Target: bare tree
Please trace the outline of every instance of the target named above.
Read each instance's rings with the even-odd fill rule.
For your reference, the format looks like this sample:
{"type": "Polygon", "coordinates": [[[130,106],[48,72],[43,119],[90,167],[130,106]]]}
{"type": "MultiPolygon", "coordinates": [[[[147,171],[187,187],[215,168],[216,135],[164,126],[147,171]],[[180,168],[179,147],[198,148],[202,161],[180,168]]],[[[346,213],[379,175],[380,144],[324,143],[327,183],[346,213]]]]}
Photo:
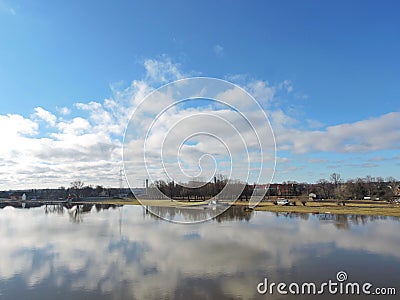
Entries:
{"type": "Polygon", "coordinates": [[[72,189],[76,189],[78,190],[83,188],[84,186],[84,182],[80,181],[81,180],[77,180],[72,182],[71,181],[70,185],[72,189]]]}
{"type": "Polygon", "coordinates": [[[365,187],[367,191],[368,196],[370,197],[376,192],[374,191],[376,179],[375,178],[370,176],[371,175],[367,175],[364,180],[365,184],[365,187]]]}
{"type": "Polygon", "coordinates": [[[331,197],[332,193],[332,187],[333,187],[330,182],[325,179],[321,179],[317,181],[317,186],[319,190],[319,194],[323,196],[323,197],[327,199],[331,197]]]}
{"type": "Polygon", "coordinates": [[[341,175],[338,173],[332,173],[330,176],[331,181],[334,185],[336,189],[341,182],[342,182],[341,175]]]}
{"type": "Polygon", "coordinates": [[[341,190],[341,185],[342,181],[341,176],[340,174],[335,172],[336,173],[332,173],[330,176],[331,183],[334,185],[334,196],[337,198],[341,198],[342,195],[341,190]]]}
{"type": "Polygon", "coordinates": [[[80,181],[81,180],[77,180],[70,183],[70,189],[72,189],[75,193],[76,197],[78,198],[82,195],[79,194],[81,194],[81,190],[82,190],[84,186],[84,182],[80,181]]]}
{"type": "Polygon", "coordinates": [[[353,199],[363,199],[366,194],[367,194],[367,190],[365,186],[365,182],[363,178],[356,178],[351,186],[351,192],[353,196],[353,199]]]}

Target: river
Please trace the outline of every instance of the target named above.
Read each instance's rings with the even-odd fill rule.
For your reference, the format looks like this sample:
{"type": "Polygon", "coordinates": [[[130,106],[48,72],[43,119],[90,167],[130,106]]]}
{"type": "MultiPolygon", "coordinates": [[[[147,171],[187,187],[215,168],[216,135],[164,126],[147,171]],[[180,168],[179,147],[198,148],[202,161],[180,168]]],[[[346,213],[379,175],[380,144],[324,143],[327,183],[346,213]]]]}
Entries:
{"type": "MultiPolygon", "coordinates": [[[[325,289],[320,297],[305,294],[294,296],[281,294],[277,290],[265,289],[265,282],[284,283],[288,292],[288,284],[314,282],[318,288],[322,282],[337,281],[338,272],[344,272],[348,279],[342,282],[372,283],[373,287],[368,291],[375,291],[376,287],[393,287],[400,294],[400,222],[398,218],[317,214],[279,214],[267,212],[245,212],[240,208],[232,208],[214,220],[193,224],[176,224],[159,219],[140,206],[86,205],[70,209],[60,206],[45,206],[27,209],[7,207],[0,210],[0,299],[288,299],[338,298],[325,289]]],[[[160,207],[158,213],[170,216],[184,215],[187,220],[193,212],[160,207]]],[[[398,296],[371,296],[367,299],[397,299],[398,296]]],[[[365,295],[353,296],[347,298],[365,299],[365,295]]]]}

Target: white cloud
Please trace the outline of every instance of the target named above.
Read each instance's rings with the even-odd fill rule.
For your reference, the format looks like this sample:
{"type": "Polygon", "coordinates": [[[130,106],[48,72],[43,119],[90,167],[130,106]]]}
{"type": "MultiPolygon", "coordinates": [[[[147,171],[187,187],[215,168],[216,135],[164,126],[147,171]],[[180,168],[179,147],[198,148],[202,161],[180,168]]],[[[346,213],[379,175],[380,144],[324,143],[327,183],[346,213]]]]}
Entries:
{"type": "Polygon", "coordinates": [[[93,131],[97,132],[101,132],[109,134],[113,134],[122,135],[126,122],[127,117],[126,112],[130,110],[126,108],[118,106],[113,100],[106,99],[103,104],[98,102],[80,103],[76,103],[75,106],[79,109],[89,112],[89,119],[93,127],[93,131]]]}
{"type": "Polygon", "coordinates": [[[321,122],[316,120],[310,119],[306,119],[306,122],[309,128],[310,127],[312,129],[320,128],[324,126],[325,125],[321,122]]]}
{"type": "Polygon", "coordinates": [[[34,119],[37,119],[42,120],[48,123],[49,125],[54,126],[55,126],[57,118],[55,115],[46,110],[41,107],[36,107],[34,110],[34,112],[31,117],[34,119]]]}
{"type": "Polygon", "coordinates": [[[287,80],[281,82],[274,85],[265,80],[253,79],[249,75],[245,74],[236,74],[232,75],[227,75],[225,78],[226,80],[234,83],[242,87],[256,99],[264,109],[268,110],[271,109],[271,105],[280,106],[280,104],[277,99],[277,95],[284,96],[292,92],[293,88],[291,81],[287,80]]]}
{"type": "Polygon", "coordinates": [[[250,93],[256,100],[264,105],[266,104],[268,105],[274,98],[276,92],[276,88],[272,86],[270,86],[268,82],[259,80],[255,80],[257,81],[251,81],[251,82],[247,84],[247,88],[250,93]]]}
{"type": "Polygon", "coordinates": [[[6,190],[12,188],[32,188],[65,186],[75,179],[81,179],[89,184],[97,183],[114,186],[118,185],[117,173],[121,163],[121,142],[117,139],[111,137],[112,126],[107,127],[81,117],[76,117],[68,120],[56,121],[52,114],[41,109],[36,109],[31,117],[37,121],[42,120],[55,125],[47,135],[47,138],[40,137],[39,126],[35,121],[16,115],[0,116],[0,133],[7,142],[0,149],[0,158],[2,169],[0,176],[0,189],[6,190]]]}
{"type": "Polygon", "coordinates": [[[284,80],[283,82],[278,85],[278,86],[280,89],[284,89],[287,93],[291,93],[293,91],[293,87],[291,81],[289,80],[284,80]]]}
{"type": "Polygon", "coordinates": [[[144,61],[144,66],[146,70],[147,75],[147,79],[153,82],[160,83],[166,83],[175,80],[180,79],[184,77],[183,73],[179,70],[179,65],[173,63],[169,57],[163,56],[161,60],[148,59],[144,61]]]}
{"type": "Polygon", "coordinates": [[[60,132],[55,134],[54,135],[54,136],[58,136],[61,134],[65,134],[74,136],[78,136],[81,135],[86,132],[91,128],[90,124],[87,120],[80,117],[77,117],[68,122],[61,122],[57,124],[57,126],[60,132]]]}
{"type": "Polygon", "coordinates": [[[18,137],[37,134],[39,127],[37,123],[29,119],[27,119],[20,115],[12,114],[5,115],[0,115],[0,133],[1,137],[9,143],[15,142],[11,139],[14,137],[18,137]]]}
{"type": "Polygon", "coordinates": [[[66,116],[64,115],[68,115],[72,112],[71,111],[68,107],[64,107],[58,108],[57,106],[57,110],[60,114],[66,116]]]}
{"type": "Polygon", "coordinates": [[[366,152],[387,149],[400,149],[400,143],[399,134],[400,130],[400,112],[393,112],[377,117],[352,123],[342,124],[327,127],[325,130],[311,131],[303,131],[291,128],[283,127],[279,128],[275,133],[277,138],[278,144],[281,149],[290,150],[296,153],[302,153],[318,151],[327,152],[349,153],[354,152],[366,152]]]}

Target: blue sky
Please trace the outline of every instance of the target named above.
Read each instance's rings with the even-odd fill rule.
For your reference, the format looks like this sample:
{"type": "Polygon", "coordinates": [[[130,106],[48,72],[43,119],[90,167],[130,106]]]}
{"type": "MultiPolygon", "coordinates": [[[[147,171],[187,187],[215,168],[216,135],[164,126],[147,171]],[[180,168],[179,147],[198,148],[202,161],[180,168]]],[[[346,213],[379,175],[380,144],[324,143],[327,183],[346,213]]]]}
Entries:
{"type": "MultiPolygon", "coordinates": [[[[76,103],[103,103],[104,99],[118,100],[119,95],[136,80],[142,80],[156,88],[165,82],[152,81],[144,62],[151,60],[171,63],[181,74],[207,76],[229,79],[244,86],[250,86],[251,82],[261,81],[275,88],[273,108],[295,121],[290,129],[326,131],[328,127],[383,118],[382,122],[398,122],[400,90],[398,84],[400,77],[400,20],[398,16],[400,5],[397,1],[237,1],[112,1],[105,3],[94,1],[22,1],[0,0],[0,115],[14,114],[39,124],[35,133],[29,133],[32,139],[47,138],[61,128],[58,123],[72,124],[74,118],[88,119],[91,127],[90,110],[77,108],[76,103]],[[56,116],[56,123],[44,125],[32,116],[38,106],[56,116]],[[290,82],[291,92],[277,92],[284,81],[290,82]],[[72,111],[68,118],[60,113],[61,107],[72,111]],[[395,112],[394,118],[383,116],[395,112]]],[[[294,147],[278,148],[278,157],[285,158],[278,165],[276,181],[291,180],[312,181],[339,170],[344,178],[370,175],[399,177],[399,141],[390,136],[384,146],[345,151],[337,148],[297,151],[294,147]]],[[[371,134],[383,135],[379,131],[371,130],[371,134]]],[[[399,127],[398,123],[391,128],[395,132],[399,127]]],[[[14,184],[21,177],[15,175],[14,184]]],[[[370,122],[360,126],[372,126],[370,122]]],[[[3,152],[2,160],[8,160],[3,152]]],[[[388,124],[383,131],[388,132],[388,124]]]]}

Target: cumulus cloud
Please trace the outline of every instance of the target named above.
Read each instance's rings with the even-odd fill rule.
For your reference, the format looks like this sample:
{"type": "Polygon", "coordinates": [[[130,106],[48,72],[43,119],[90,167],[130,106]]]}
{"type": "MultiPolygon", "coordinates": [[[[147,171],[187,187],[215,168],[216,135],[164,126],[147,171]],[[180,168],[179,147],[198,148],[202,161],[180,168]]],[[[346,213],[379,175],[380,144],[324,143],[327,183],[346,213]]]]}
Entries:
{"type": "Polygon", "coordinates": [[[52,134],[54,135],[53,136],[57,137],[61,134],[71,135],[74,136],[78,136],[85,132],[87,132],[91,127],[90,123],[87,120],[80,117],[77,117],[67,122],[61,122],[57,124],[58,130],[59,128],[59,133],[52,134]]]}
{"type": "Polygon", "coordinates": [[[320,151],[325,152],[352,153],[350,152],[366,152],[387,149],[400,149],[400,141],[398,133],[400,130],[400,121],[399,123],[400,112],[392,112],[375,118],[355,122],[326,127],[325,130],[305,131],[298,130],[294,128],[280,127],[276,134],[278,144],[281,149],[290,150],[296,153],[304,153],[320,151]]]}
{"type": "Polygon", "coordinates": [[[48,123],[49,125],[54,126],[56,123],[57,117],[53,114],[50,112],[46,110],[41,107],[36,107],[34,110],[34,112],[31,117],[34,119],[42,120],[48,123]]]}
{"type": "Polygon", "coordinates": [[[80,179],[88,183],[97,184],[117,185],[117,171],[121,164],[121,142],[116,138],[112,138],[109,133],[113,131],[112,126],[106,130],[104,126],[99,128],[95,121],[81,117],[77,117],[70,119],[57,120],[56,116],[41,108],[35,108],[30,120],[19,115],[0,115],[0,133],[7,142],[0,149],[0,158],[2,169],[0,176],[0,189],[6,190],[12,188],[31,188],[64,186],[76,179],[80,179]],[[42,120],[53,127],[45,134],[39,130],[39,124],[42,120]]]}
{"type": "Polygon", "coordinates": [[[268,82],[259,80],[254,80],[256,81],[252,81],[247,84],[247,89],[255,99],[263,104],[269,104],[274,98],[276,91],[276,87],[270,86],[268,82]]]}
{"type": "Polygon", "coordinates": [[[63,107],[59,108],[57,106],[57,111],[62,115],[69,115],[71,113],[71,109],[67,107],[63,107]]]}
{"type": "Polygon", "coordinates": [[[285,80],[277,86],[279,86],[279,88],[286,90],[287,93],[291,93],[293,90],[293,86],[290,80],[285,80]]]}
{"type": "Polygon", "coordinates": [[[144,62],[144,66],[146,70],[147,75],[147,79],[153,82],[162,83],[167,83],[167,82],[183,78],[184,76],[180,69],[178,64],[173,63],[168,57],[164,57],[160,60],[150,59],[146,59],[144,62]]]}
{"type": "Polygon", "coordinates": [[[8,114],[6,115],[0,115],[0,133],[3,139],[7,140],[10,144],[14,142],[11,138],[17,137],[33,135],[37,134],[39,127],[37,123],[30,119],[24,118],[23,116],[14,114],[8,114]]]}

